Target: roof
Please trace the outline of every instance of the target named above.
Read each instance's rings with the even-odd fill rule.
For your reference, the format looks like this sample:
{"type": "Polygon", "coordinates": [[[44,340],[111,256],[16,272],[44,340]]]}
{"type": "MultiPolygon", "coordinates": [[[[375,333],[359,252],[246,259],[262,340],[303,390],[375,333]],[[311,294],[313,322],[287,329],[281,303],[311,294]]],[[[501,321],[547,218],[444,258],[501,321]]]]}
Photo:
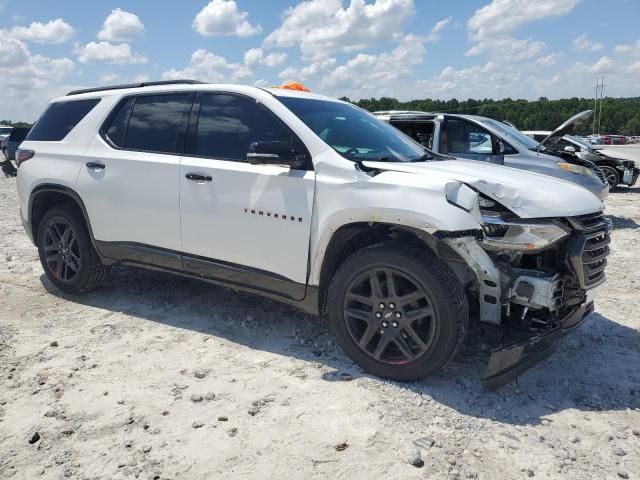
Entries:
{"type": "Polygon", "coordinates": [[[430,119],[441,115],[446,116],[453,116],[461,118],[465,118],[478,121],[487,118],[482,116],[454,113],[432,112],[401,110],[390,110],[388,111],[377,111],[373,112],[374,115],[401,118],[413,119],[423,117],[430,119]]]}
{"type": "Polygon", "coordinates": [[[118,95],[128,95],[142,93],[163,92],[170,91],[174,92],[181,91],[225,91],[237,93],[242,93],[255,96],[256,92],[266,92],[272,95],[282,97],[292,97],[340,102],[340,100],[309,92],[282,88],[277,86],[266,88],[236,84],[217,84],[201,82],[193,80],[176,80],[174,81],[142,82],[143,83],[117,85],[70,91],[66,96],[56,98],[53,102],[87,99],[118,95]]]}

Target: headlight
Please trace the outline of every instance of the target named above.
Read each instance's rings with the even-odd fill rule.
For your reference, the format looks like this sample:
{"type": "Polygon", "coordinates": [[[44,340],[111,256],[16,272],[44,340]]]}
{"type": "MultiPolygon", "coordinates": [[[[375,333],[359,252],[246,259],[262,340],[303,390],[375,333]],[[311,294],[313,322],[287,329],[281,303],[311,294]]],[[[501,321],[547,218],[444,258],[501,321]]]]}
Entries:
{"type": "Polygon", "coordinates": [[[557,165],[563,170],[582,175],[591,176],[593,177],[594,175],[592,170],[583,166],[573,164],[564,162],[558,162],[557,165]]]}
{"type": "Polygon", "coordinates": [[[519,221],[506,221],[495,215],[483,215],[483,223],[482,227],[485,235],[481,242],[485,249],[495,251],[512,250],[529,253],[534,253],[549,247],[569,235],[568,231],[560,224],[550,221],[542,221],[538,223],[529,223],[525,220],[519,221]]]}

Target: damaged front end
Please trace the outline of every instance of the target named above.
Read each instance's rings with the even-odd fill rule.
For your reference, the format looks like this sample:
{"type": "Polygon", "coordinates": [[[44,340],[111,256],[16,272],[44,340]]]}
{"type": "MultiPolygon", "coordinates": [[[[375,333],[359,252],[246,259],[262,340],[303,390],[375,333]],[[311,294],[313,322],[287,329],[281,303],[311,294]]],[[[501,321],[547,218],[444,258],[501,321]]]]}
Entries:
{"type": "Polygon", "coordinates": [[[560,339],[580,326],[593,311],[593,293],[605,280],[604,270],[609,252],[611,224],[600,212],[587,215],[550,219],[521,219],[498,203],[479,194],[479,207],[483,229],[472,235],[447,237],[442,239],[466,261],[477,277],[480,321],[498,326],[501,330],[502,342],[492,353],[482,383],[485,388],[492,389],[502,386],[550,355],[557,349],[560,339]]]}

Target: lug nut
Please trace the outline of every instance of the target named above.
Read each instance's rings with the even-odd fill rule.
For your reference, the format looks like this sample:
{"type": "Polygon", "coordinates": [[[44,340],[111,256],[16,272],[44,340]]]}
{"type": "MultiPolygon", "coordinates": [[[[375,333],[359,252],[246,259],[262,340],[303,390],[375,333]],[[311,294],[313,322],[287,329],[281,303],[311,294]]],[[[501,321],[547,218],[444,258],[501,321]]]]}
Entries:
{"type": "Polygon", "coordinates": [[[385,308],[385,304],[381,302],[379,305],[379,308],[383,309],[385,308]]]}
{"type": "Polygon", "coordinates": [[[393,321],[392,324],[393,327],[396,328],[397,328],[399,324],[397,323],[399,322],[393,321]]]}
{"type": "Polygon", "coordinates": [[[395,309],[395,305],[394,303],[390,303],[389,306],[390,309],[395,309]]]}
{"type": "Polygon", "coordinates": [[[382,316],[381,312],[376,312],[375,314],[376,318],[382,318],[382,316]]]}
{"type": "Polygon", "coordinates": [[[386,328],[388,327],[388,323],[387,321],[383,321],[382,324],[383,327],[386,328]]]}
{"type": "Polygon", "coordinates": [[[400,312],[396,312],[395,315],[396,318],[401,318],[402,314],[400,312]]]}

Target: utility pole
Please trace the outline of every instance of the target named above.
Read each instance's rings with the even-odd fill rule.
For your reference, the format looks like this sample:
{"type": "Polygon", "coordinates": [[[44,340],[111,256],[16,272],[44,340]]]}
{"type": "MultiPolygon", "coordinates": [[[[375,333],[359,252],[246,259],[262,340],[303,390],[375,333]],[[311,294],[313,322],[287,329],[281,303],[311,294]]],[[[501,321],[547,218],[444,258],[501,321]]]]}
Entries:
{"type": "Polygon", "coordinates": [[[599,80],[597,77],[596,82],[596,83],[594,87],[594,106],[593,123],[593,127],[592,134],[594,135],[596,134],[597,114],[597,106],[598,94],[599,84],[599,80]]]}
{"type": "Polygon", "coordinates": [[[602,80],[600,86],[600,104],[598,122],[598,133],[601,133],[601,129],[602,109],[602,105],[604,96],[605,86],[604,80],[604,76],[602,76],[602,80]]]}

